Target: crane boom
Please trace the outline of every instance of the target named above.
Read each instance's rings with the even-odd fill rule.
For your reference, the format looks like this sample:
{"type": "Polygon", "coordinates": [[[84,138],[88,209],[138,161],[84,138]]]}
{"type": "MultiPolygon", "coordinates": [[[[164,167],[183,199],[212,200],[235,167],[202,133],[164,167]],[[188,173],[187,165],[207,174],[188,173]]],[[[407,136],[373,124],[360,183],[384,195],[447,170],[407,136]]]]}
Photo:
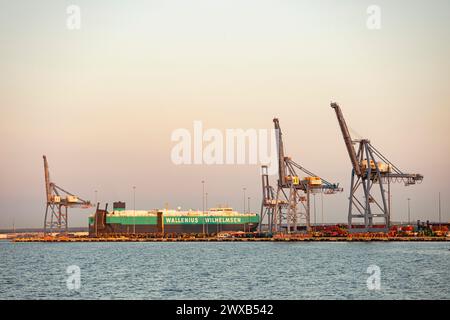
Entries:
{"type": "Polygon", "coordinates": [[[60,187],[50,180],[50,176],[48,162],[46,156],[43,156],[44,164],[45,184],[47,201],[44,222],[44,233],[47,233],[48,228],[51,234],[54,227],[58,228],[60,232],[68,232],[68,208],[78,207],[85,208],[91,207],[91,203],[78,197],[71,193],[60,187]]]}
{"type": "Polygon", "coordinates": [[[331,103],[331,107],[335,110],[338,121],[341,129],[346,147],[355,173],[357,176],[361,176],[361,168],[357,159],[357,157],[350,134],[343,115],[341,110],[338,104],[336,103],[331,103]]]}
{"type": "Polygon", "coordinates": [[[48,162],[46,157],[45,155],[43,156],[44,162],[44,167],[45,179],[46,189],[47,203],[51,202],[51,193],[50,178],[49,173],[48,162]]]}
{"type": "Polygon", "coordinates": [[[278,118],[274,118],[273,120],[275,129],[276,131],[276,139],[278,151],[278,162],[279,180],[279,184],[283,186],[286,184],[286,171],[284,151],[281,128],[280,127],[278,118]]]}
{"type": "Polygon", "coordinates": [[[278,159],[278,184],[276,192],[270,187],[267,166],[262,167],[263,200],[261,207],[261,226],[263,217],[268,217],[269,230],[272,232],[280,232],[285,229],[288,233],[299,231],[298,224],[303,218],[305,223],[307,232],[311,232],[310,195],[319,192],[330,194],[343,191],[338,184],[332,184],[296,163],[289,157],[285,156],[282,135],[279,120],[275,117],[273,121],[276,134],[277,151],[278,159]]]}
{"type": "Polygon", "coordinates": [[[348,226],[349,232],[388,232],[391,222],[391,199],[390,182],[396,182],[403,181],[406,186],[418,183],[423,180],[423,176],[419,174],[404,173],[375,148],[368,139],[363,139],[359,140],[359,146],[356,153],[354,146],[341,110],[337,103],[331,103],[331,107],[335,110],[353,168],[351,176],[351,180],[348,215],[348,226]],[[355,223],[358,219],[361,222],[361,218],[364,223],[355,223]],[[387,183],[387,190],[384,189],[387,183]]]}

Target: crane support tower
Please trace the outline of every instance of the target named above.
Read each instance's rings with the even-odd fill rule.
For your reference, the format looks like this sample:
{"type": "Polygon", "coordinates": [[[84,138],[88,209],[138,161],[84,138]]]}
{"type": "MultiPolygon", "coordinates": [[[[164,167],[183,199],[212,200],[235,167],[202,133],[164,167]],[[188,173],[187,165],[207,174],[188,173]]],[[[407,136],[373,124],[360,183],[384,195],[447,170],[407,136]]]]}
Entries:
{"type": "Polygon", "coordinates": [[[404,182],[406,186],[422,182],[423,178],[422,174],[416,174],[404,173],[384,156],[372,145],[368,139],[352,140],[340,106],[332,101],[331,106],[335,111],[342,133],[346,148],[349,155],[352,166],[350,194],[349,196],[348,225],[349,232],[387,232],[390,226],[390,201],[391,197],[390,182],[404,182]],[[358,150],[355,151],[354,144],[358,144],[358,150]],[[365,222],[361,226],[361,218],[365,222]],[[378,187],[374,186],[378,183],[378,187]]]}
{"type": "Polygon", "coordinates": [[[91,208],[91,203],[80,198],[58,186],[50,180],[50,176],[48,162],[46,156],[43,156],[44,162],[45,183],[46,189],[46,207],[44,223],[44,233],[53,233],[55,228],[60,233],[67,233],[68,229],[68,208],[78,207],[79,208],[91,208]]]}
{"type": "Polygon", "coordinates": [[[263,194],[261,207],[261,211],[259,227],[259,231],[261,232],[263,227],[263,221],[267,216],[268,230],[272,232],[274,231],[274,216],[276,212],[280,212],[283,208],[287,208],[288,201],[278,200],[277,202],[276,196],[277,192],[270,184],[269,176],[268,171],[268,167],[264,165],[262,168],[262,188],[263,194]]]}
{"type": "Polygon", "coordinates": [[[263,223],[263,219],[267,217],[268,223],[268,228],[270,232],[281,232],[285,229],[286,233],[297,232],[301,224],[304,223],[308,232],[311,232],[310,213],[310,195],[316,193],[322,192],[328,194],[332,194],[343,191],[338,184],[333,184],[311,172],[295,162],[289,157],[285,156],[282,135],[279,119],[273,119],[276,135],[278,162],[278,180],[276,192],[270,184],[267,166],[262,166],[262,188],[263,193],[261,209],[261,218],[260,227],[263,223]]]}

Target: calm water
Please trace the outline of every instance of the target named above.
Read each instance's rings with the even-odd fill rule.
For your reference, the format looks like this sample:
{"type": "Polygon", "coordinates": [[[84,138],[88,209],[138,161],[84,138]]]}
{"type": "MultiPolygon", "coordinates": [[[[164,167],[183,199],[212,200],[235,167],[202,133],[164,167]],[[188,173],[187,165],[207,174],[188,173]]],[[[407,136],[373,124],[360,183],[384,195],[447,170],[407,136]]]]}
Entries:
{"type": "Polygon", "coordinates": [[[0,241],[0,299],[256,299],[450,299],[450,243],[138,243],[15,243],[0,241]],[[373,263],[381,268],[381,289],[377,291],[368,290],[366,281],[369,276],[365,271],[373,263]],[[67,275],[66,270],[69,265],[78,265],[81,271],[81,286],[79,290],[68,290],[66,283],[67,275]]]}

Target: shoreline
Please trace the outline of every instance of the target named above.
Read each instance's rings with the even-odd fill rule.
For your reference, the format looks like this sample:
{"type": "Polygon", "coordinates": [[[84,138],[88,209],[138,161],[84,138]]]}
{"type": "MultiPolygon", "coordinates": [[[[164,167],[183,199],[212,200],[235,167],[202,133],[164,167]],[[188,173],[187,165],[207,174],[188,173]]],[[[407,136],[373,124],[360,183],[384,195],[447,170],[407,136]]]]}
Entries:
{"type": "Polygon", "coordinates": [[[296,237],[274,238],[219,238],[215,237],[205,238],[135,238],[129,237],[107,238],[92,238],[85,237],[81,238],[22,238],[8,239],[12,242],[49,242],[53,243],[70,242],[434,242],[450,242],[450,237],[370,237],[372,238],[364,237],[296,237]]]}

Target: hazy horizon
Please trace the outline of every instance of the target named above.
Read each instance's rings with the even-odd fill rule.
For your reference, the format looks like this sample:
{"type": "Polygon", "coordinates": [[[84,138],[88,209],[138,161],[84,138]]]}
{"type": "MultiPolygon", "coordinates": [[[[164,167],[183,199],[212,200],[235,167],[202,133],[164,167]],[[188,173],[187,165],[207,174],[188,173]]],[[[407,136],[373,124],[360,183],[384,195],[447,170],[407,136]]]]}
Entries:
{"type": "MultiPolygon", "coordinates": [[[[340,182],[344,193],[324,196],[324,222],[346,222],[351,166],[334,112],[329,106],[331,100],[340,104],[354,138],[365,137],[403,171],[424,174],[423,184],[407,187],[400,183],[392,186],[392,221],[407,220],[407,198],[411,198],[411,220],[438,220],[438,192],[442,192],[442,221],[450,221],[448,157],[450,153],[450,2],[446,1],[317,1],[107,1],[13,1],[0,1],[0,100],[0,145],[3,152],[0,161],[0,228],[19,228],[44,226],[45,192],[42,154],[47,156],[53,182],[84,199],[94,201],[97,189],[99,202],[126,201],[129,209],[133,207],[133,186],[136,186],[136,209],[161,208],[165,206],[198,209],[202,207],[202,180],[206,181],[209,207],[225,204],[243,210],[243,187],[251,200],[251,211],[259,213],[261,200],[260,165],[174,165],[171,160],[171,133],[178,128],[192,129],[194,120],[201,120],[205,128],[271,129],[274,116],[280,119],[286,153],[303,166],[332,182],[340,182]],[[81,30],[68,30],[66,7],[72,3],[81,7],[81,30]],[[381,8],[381,30],[367,29],[367,7],[373,3],[381,8]]],[[[69,209],[69,227],[87,226],[87,217],[94,211],[69,209]]],[[[317,199],[317,221],[321,222],[320,195],[317,199]]]]}

